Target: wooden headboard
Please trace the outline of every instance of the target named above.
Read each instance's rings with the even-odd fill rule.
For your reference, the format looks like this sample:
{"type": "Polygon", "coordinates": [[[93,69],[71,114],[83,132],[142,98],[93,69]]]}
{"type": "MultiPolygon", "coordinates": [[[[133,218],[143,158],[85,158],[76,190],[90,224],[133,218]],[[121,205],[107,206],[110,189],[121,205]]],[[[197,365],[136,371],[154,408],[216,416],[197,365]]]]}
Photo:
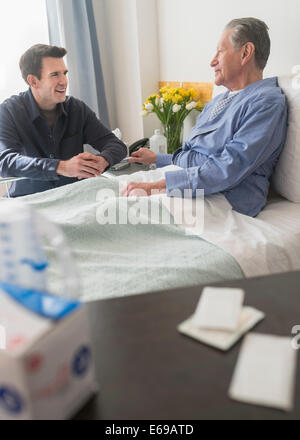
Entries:
{"type": "Polygon", "coordinates": [[[212,99],[212,95],[214,83],[210,82],[180,82],[164,81],[160,81],[159,84],[159,88],[166,86],[173,87],[182,87],[186,89],[190,88],[194,88],[198,93],[197,99],[199,99],[204,102],[208,102],[212,99]]]}

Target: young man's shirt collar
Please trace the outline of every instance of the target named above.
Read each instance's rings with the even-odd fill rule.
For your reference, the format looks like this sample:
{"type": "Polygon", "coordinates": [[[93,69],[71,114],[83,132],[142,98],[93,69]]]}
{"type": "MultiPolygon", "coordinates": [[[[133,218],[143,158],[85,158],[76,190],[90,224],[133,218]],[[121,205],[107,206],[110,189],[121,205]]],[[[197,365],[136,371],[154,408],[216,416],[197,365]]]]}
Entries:
{"type": "MultiPolygon", "coordinates": [[[[37,104],[32,93],[31,88],[29,88],[27,92],[27,105],[30,116],[30,118],[32,122],[42,115],[41,114],[37,104]]],[[[58,104],[59,110],[58,115],[63,114],[68,117],[68,113],[65,107],[65,103],[60,103],[58,104]]]]}

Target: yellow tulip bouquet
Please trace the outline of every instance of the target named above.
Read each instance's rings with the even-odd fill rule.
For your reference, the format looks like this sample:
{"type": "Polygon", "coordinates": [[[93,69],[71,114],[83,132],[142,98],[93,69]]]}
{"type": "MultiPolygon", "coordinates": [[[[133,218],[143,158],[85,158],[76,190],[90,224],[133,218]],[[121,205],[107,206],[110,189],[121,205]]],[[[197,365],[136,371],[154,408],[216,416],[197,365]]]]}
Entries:
{"type": "Polygon", "coordinates": [[[159,90],[158,94],[154,94],[149,96],[143,106],[142,116],[145,116],[151,113],[155,113],[163,125],[164,129],[164,134],[167,139],[168,153],[172,154],[182,145],[182,141],[181,137],[184,120],[190,112],[194,109],[202,112],[203,105],[200,100],[196,101],[197,93],[193,88],[186,89],[182,88],[176,88],[165,86],[159,90]]]}

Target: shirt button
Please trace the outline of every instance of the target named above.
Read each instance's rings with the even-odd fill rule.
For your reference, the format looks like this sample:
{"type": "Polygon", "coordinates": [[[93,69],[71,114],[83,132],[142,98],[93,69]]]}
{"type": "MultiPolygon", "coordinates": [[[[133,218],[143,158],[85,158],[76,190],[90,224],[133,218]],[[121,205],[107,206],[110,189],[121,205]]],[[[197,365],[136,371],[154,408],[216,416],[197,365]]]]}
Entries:
{"type": "Polygon", "coordinates": [[[54,154],[50,154],[50,158],[53,159],[55,158],[55,155],[54,154]]]}

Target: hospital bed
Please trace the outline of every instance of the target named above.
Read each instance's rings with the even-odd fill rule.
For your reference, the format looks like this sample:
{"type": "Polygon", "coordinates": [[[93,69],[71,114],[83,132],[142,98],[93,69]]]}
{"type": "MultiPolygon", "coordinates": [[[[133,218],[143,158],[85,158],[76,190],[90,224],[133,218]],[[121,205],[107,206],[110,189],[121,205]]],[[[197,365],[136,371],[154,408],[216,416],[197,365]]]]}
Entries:
{"type": "MultiPolygon", "coordinates": [[[[174,216],[182,207],[178,198],[170,207],[167,196],[151,197],[154,208],[160,215],[158,224],[152,223],[145,205],[150,202],[148,198],[141,198],[139,208],[144,207],[138,214],[136,207],[137,200],[119,197],[119,186],[130,180],[145,181],[158,180],[168,168],[137,173],[127,176],[116,177],[107,173],[102,177],[86,180],[48,191],[20,198],[60,225],[67,236],[74,253],[82,284],[81,300],[85,301],[118,296],[124,296],[177,287],[209,283],[230,279],[263,275],[300,269],[300,88],[293,87],[293,77],[283,77],[281,83],[289,102],[289,125],[287,141],[274,174],[272,193],[265,208],[255,219],[233,211],[224,197],[220,195],[207,197],[203,203],[203,215],[193,225],[182,223],[176,224],[174,216]],[[136,224],[119,221],[129,211],[140,220],[136,224]],[[105,223],[107,214],[116,211],[116,224],[105,223]],[[169,213],[169,223],[163,224],[161,219],[169,213]],[[111,191],[108,197],[103,197],[103,191],[111,191]]],[[[49,275],[50,289],[59,292],[59,271],[52,248],[46,247],[50,263],[49,275]]],[[[194,213],[200,200],[191,199],[183,206],[186,212],[194,213]]]]}
{"type": "MultiPolygon", "coordinates": [[[[57,223],[63,230],[69,239],[77,264],[82,286],[81,300],[88,301],[103,298],[124,296],[177,287],[211,283],[228,279],[235,279],[300,269],[300,204],[290,202],[279,196],[270,199],[266,207],[255,219],[234,212],[224,198],[217,196],[208,197],[205,201],[204,218],[204,226],[200,223],[191,228],[174,223],[170,214],[170,224],[146,224],[147,211],[142,223],[134,224],[120,224],[117,219],[116,224],[105,224],[105,216],[116,208],[117,218],[121,218],[125,211],[134,209],[137,199],[129,199],[128,205],[124,205],[126,198],[119,198],[119,183],[118,179],[100,177],[86,180],[45,192],[20,198],[23,202],[27,203],[57,223]],[[99,192],[110,189],[111,193],[105,201],[99,192]]],[[[51,290],[60,294],[60,272],[53,249],[46,247],[50,265],[48,276],[51,290]]],[[[168,210],[165,198],[156,198],[153,203],[161,213],[161,219],[168,210]]],[[[122,177],[139,180],[147,174],[147,178],[156,178],[155,170],[122,177]]],[[[148,202],[148,198],[143,198],[143,203],[148,202]]],[[[184,209],[194,209],[186,205],[184,209]]]]}

